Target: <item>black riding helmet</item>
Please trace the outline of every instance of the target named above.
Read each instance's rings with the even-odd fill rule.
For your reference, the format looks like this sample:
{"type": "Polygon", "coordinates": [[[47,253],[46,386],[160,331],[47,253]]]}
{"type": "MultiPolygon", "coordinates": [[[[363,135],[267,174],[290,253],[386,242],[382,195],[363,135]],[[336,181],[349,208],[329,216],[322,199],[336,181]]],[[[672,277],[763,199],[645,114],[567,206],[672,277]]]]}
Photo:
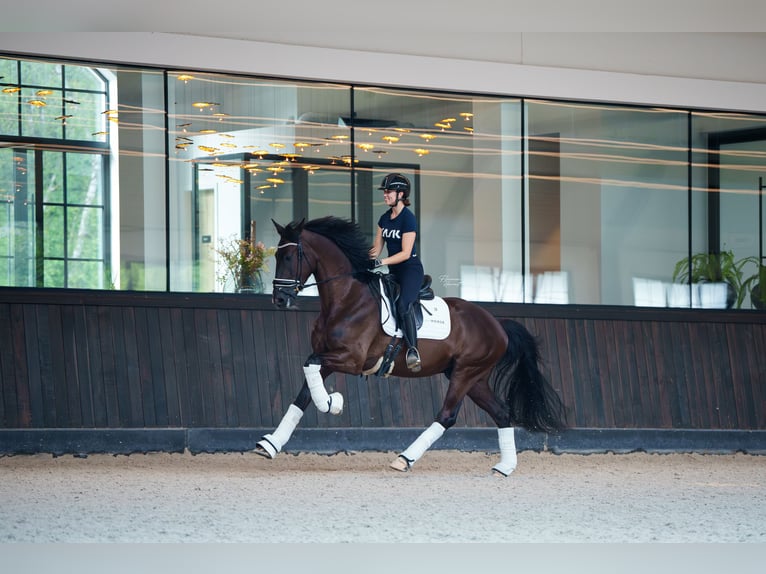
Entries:
{"type": "Polygon", "coordinates": [[[397,192],[403,192],[403,197],[408,198],[410,194],[410,182],[406,177],[398,173],[391,173],[384,177],[380,185],[379,190],[392,190],[397,192]]]}

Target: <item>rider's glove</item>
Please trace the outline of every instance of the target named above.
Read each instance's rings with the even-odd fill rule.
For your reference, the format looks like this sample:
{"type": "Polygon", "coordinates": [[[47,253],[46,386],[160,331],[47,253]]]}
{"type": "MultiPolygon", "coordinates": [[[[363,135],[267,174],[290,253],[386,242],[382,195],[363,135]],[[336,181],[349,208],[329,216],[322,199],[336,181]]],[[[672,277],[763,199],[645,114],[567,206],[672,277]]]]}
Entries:
{"type": "Polygon", "coordinates": [[[380,259],[376,258],[375,259],[371,259],[369,262],[369,269],[371,269],[372,270],[382,266],[383,265],[380,259]]]}

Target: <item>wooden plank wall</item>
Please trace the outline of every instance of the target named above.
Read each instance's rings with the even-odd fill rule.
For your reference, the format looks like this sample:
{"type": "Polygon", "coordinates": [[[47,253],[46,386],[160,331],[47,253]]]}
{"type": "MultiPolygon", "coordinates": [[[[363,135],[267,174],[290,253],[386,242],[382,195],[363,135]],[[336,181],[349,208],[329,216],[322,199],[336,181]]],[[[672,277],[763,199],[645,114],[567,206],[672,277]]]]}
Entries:
{"type": "MultiPolygon", "coordinates": [[[[0,429],[79,428],[274,427],[300,388],[303,362],[310,353],[309,336],[318,307],[307,300],[304,311],[277,311],[266,296],[116,293],[0,289],[0,429]]],[[[570,426],[581,428],[766,429],[766,320],[757,312],[696,312],[679,310],[522,305],[486,305],[495,316],[518,319],[539,338],[550,379],[568,407],[570,426]]],[[[423,379],[384,379],[334,375],[327,386],[345,394],[346,408],[340,417],[320,415],[311,407],[300,425],[309,428],[356,427],[423,427],[431,423],[445,393],[446,381],[442,376],[423,379]]],[[[466,402],[457,426],[493,426],[487,415],[466,402]]]]}

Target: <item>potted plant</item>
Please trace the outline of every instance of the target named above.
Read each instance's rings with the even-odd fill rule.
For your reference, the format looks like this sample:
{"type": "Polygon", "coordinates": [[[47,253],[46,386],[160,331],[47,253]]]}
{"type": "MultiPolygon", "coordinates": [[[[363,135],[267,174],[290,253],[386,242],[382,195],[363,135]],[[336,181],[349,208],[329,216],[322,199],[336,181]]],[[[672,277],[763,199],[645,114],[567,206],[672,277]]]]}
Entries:
{"type": "Polygon", "coordinates": [[[225,270],[216,277],[222,286],[232,283],[236,292],[250,292],[259,293],[263,292],[262,271],[268,271],[265,260],[276,253],[276,247],[267,247],[261,242],[257,242],[251,239],[241,239],[233,236],[219,240],[219,246],[213,250],[221,257],[225,270]]]}
{"type": "Polygon", "coordinates": [[[747,263],[753,261],[752,257],[735,260],[733,251],[729,250],[718,253],[698,253],[691,256],[691,265],[688,257],[679,261],[674,268],[673,281],[684,283],[691,281],[693,283],[724,283],[728,285],[726,307],[729,308],[733,307],[740,308],[747,292],[748,282],[743,276],[743,268],[747,263]]]}
{"type": "Polygon", "coordinates": [[[760,310],[766,309],[766,266],[757,262],[757,258],[752,258],[758,263],[757,267],[757,272],[746,280],[745,283],[746,290],[749,289],[751,303],[753,308],[760,310]]]}

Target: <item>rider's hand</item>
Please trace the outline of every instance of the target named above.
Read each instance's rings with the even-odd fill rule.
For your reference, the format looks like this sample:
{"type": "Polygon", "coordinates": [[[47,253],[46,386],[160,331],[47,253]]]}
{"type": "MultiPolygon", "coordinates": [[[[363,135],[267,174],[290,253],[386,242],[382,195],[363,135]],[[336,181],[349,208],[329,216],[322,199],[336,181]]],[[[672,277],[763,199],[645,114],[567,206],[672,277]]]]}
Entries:
{"type": "Polygon", "coordinates": [[[380,267],[383,265],[380,259],[376,258],[370,260],[368,266],[369,264],[369,269],[372,270],[380,267]]]}

